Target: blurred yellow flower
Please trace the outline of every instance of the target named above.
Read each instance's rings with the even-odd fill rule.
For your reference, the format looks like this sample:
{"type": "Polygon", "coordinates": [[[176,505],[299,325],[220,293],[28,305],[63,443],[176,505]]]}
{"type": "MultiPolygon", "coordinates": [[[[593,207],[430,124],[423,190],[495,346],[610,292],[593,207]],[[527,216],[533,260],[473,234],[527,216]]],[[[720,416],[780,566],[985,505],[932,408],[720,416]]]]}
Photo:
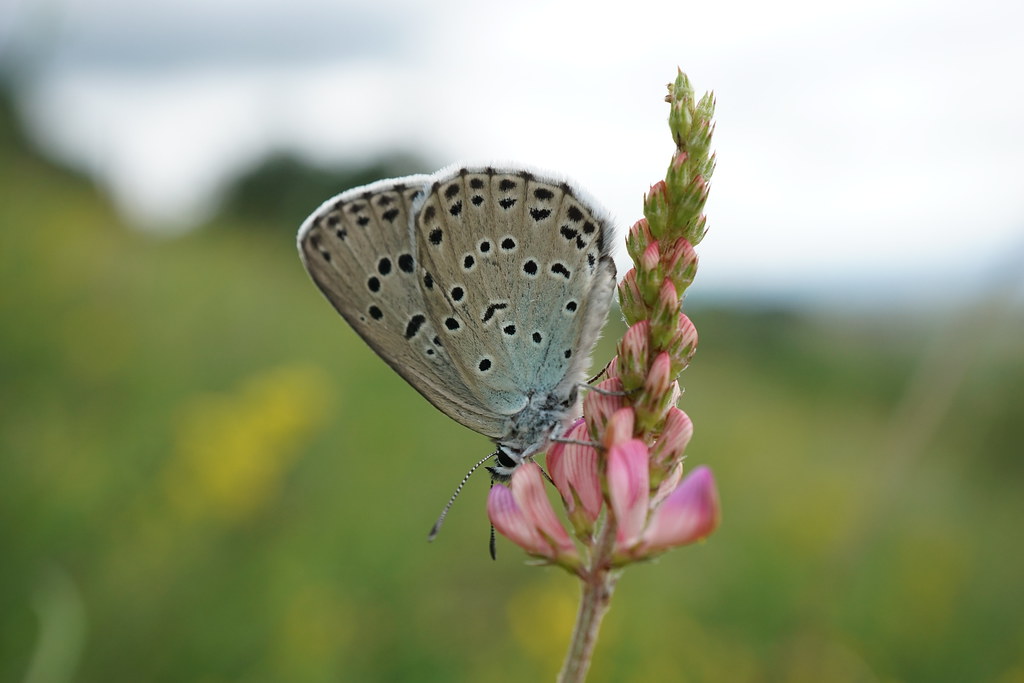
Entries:
{"type": "Polygon", "coordinates": [[[286,366],[272,369],[251,378],[230,394],[197,395],[184,406],[177,430],[176,452],[164,475],[164,486],[173,509],[188,519],[211,518],[230,523],[248,518],[270,502],[289,467],[301,452],[300,446],[325,420],[332,395],[328,384],[317,369],[309,366],[286,366]]]}

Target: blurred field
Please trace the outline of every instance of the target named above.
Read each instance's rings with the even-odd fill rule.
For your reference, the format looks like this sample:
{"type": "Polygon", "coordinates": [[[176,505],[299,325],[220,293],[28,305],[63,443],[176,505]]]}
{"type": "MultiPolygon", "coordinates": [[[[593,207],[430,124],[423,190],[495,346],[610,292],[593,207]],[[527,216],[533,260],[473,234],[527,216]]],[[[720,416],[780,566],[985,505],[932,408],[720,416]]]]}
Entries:
{"type": "MultiPolygon", "coordinates": [[[[435,545],[425,543],[426,531],[466,468],[486,452],[489,443],[438,414],[370,352],[315,291],[294,254],[294,227],[227,215],[205,230],[173,240],[128,230],[90,184],[44,162],[4,130],[0,161],[0,315],[0,681],[517,681],[553,679],[572,625],[576,586],[558,571],[525,567],[516,548],[502,541],[496,564],[486,554],[485,475],[471,482],[435,545]]],[[[699,307],[690,309],[702,339],[680,403],[697,426],[688,462],[711,464],[721,488],[725,523],[709,541],[626,571],[603,632],[592,681],[1024,681],[1023,544],[1024,324],[1020,313],[994,301],[928,316],[699,307]]]]}

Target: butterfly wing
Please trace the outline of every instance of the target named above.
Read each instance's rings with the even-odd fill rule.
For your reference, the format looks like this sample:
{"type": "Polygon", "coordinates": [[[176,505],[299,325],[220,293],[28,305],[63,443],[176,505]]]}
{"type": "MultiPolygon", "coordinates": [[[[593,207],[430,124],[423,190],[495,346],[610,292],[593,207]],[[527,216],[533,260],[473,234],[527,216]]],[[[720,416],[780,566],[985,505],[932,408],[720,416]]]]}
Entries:
{"type": "Polygon", "coordinates": [[[505,420],[497,416],[467,386],[443,345],[427,311],[421,288],[422,269],[409,239],[413,200],[430,180],[430,176],[409,176],[352,189],[327,201],[304,222],[298,234],[299,255],[315,284],[347,322],[382,359],[435,406],[457,422],[494,439],[506,431],[505,420]]]}
{"type": "Polygon", "coordinates": [[[608,251],[612,236],[612,223],[597,206],[566,182],[518,169],[460,168],[438,172],[424,195],[414,203],[412,231],[417,257],[432,286],[424,291],[427,312],[462,377],[479,404],[498,414],[513,416],[524,410],[533,395],[569,397],[585,376],[591,352],[607,314],[615,281],[615,267],[608,251]]]}

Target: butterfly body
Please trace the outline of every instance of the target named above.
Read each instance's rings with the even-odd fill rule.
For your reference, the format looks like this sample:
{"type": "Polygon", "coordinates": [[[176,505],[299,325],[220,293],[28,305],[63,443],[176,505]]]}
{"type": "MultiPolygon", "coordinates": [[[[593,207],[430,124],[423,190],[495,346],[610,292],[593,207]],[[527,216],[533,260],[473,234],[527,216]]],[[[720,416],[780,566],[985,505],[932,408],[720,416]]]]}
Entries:
{"type": "Polygon", "coordinates": [[[553,435],[578,414],[578,384],[585,379],[591,351],[607,314],[615,284],[615,268],[608,250],[612,240],[611,222],[598,206],[565,181],[521,168],[450,167],[430,176],[416,176],[382,181],[350,190],[327,201],[304,222],[298,233],[299,254],[313,281],[344,318],[384,361],[443,413],[498,443],[492,475],[501,480],[545,447],[553,435]]]}

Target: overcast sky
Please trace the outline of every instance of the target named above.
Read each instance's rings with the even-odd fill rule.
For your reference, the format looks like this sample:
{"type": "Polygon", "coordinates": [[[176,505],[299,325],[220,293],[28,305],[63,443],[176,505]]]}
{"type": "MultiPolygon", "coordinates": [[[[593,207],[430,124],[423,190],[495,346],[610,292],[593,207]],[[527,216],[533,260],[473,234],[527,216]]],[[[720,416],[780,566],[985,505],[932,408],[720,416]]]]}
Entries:
{"type": "Polygon", "coordinates": [[[128,215],[149,226],[187,226],[205,213],[226,179],[276,148],[294,149],[317,161],[359,161],[384,152],[410,150],[437,162],[510,160],[567,174],[605,204],[625,228],[640,216],[642,193],[663,174],[672,148],[665,123],[664,87],[680,65],[699,90],[714,89],[718,105],[715,145],[720,159],[707,209],[711,231],[701,247],[701,285],[720,293],[802,296],[826,291],[902,300],[929,293],[940,298],[987,285],[995,273],[1024,273],[1024,4],[1018,1],[703,2],[520,2],[269,0],[63,0],[12,0],[0,6],[0,59],[27,55],[35,75],[22,89],[25,115],[34,135],[53,152],[97,176],[128,215]]]}

